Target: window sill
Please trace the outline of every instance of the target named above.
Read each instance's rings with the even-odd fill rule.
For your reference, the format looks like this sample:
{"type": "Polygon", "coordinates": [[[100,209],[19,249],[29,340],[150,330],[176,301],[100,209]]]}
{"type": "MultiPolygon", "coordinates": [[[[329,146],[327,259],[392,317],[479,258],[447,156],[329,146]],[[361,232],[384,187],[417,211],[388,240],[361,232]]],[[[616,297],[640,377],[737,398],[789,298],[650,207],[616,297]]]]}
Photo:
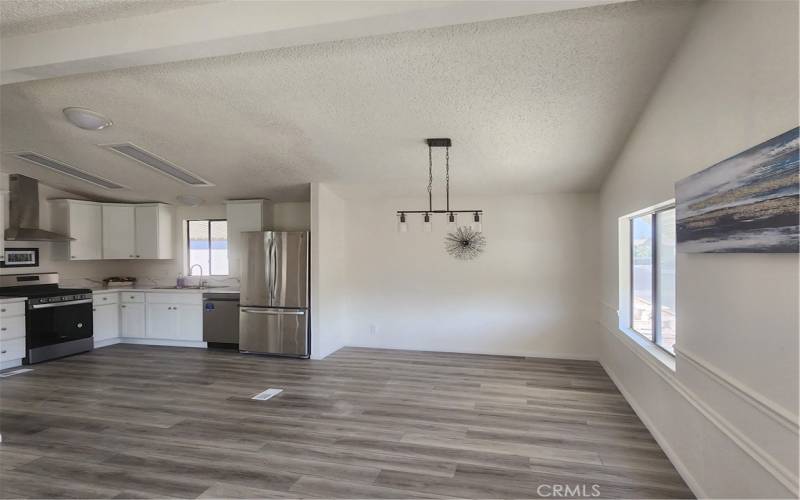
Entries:
{"type": "Polygon", "coordinates": [[[646,339],[640,334],[629,328],[619,327],[618,331],[625,335],[647,353],[650,357],[654,358],[662,365],[674,373],[676,369],[676,364],[675,357],[671,355],[662,349],[646,339]]]}

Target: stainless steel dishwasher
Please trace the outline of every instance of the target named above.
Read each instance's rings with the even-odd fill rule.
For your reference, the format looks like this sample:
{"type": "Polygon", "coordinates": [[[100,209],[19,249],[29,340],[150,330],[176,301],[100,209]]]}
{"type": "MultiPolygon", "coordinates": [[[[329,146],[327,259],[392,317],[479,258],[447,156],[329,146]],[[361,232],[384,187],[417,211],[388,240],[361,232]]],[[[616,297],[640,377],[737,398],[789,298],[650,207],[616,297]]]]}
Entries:
{"type": "Polygon", "coordinates": [[[215,343],[218,347],[225,347],[222,343],[232,347],[239,344],[239,295],[235,293],[211,293],[203,293],[203,340],[213,347],[215,343]]]}

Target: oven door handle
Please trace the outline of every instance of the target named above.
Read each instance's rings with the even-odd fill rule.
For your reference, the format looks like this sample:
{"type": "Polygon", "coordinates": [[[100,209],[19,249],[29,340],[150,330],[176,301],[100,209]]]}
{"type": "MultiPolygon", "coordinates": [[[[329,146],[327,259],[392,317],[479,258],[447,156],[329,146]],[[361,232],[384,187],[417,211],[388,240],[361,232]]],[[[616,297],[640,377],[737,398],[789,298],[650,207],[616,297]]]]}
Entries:
{"type": "Polygon", "coordinates": [[[31,309],[38,309],[58,307],[63,307],[82,304],[88,304],[93,302],[93,299],[89,298],[90,299],[85,299],[74,301],[63,302],[57,303],[51,303],[39,304],[30,306],[31,309]]]}

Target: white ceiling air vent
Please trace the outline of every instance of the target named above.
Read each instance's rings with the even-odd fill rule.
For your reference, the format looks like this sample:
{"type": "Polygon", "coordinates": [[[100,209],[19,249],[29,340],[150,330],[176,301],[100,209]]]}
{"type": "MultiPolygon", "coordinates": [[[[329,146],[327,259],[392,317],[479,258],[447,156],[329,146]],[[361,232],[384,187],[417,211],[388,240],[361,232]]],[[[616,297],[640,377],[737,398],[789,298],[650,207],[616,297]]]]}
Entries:
{"type": "Polygon", "coordinates": [[[108,189],[124,189],[124,187],[106,179],[94,175],[62,162],[34,152],[27,151],[21,152],[8,153],[18,158],[55,171],[62,174],[73,177],[98,186],[108,189]]]}
{"type": "Polygon", "coordinates": [[[108,144],[99,146],[112,151],[143,164],[159,172],[179,181],[189,185],[198,187],[213,186],[213,184],[180,167],[175,165],[170,162],[131,143],[123,143],[121,144],[108,144]]]}

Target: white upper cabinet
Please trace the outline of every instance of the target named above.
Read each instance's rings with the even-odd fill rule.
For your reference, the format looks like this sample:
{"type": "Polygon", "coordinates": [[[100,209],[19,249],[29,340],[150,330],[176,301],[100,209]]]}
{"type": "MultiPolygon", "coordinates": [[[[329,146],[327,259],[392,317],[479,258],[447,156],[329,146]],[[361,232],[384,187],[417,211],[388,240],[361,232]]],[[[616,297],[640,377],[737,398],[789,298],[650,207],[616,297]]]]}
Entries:
{"type": "Polygon", "coordinates": [[[228,233],[229,275],[236,276],[240,275],[239,266],[240,262],[241,232],[250,231],[260,231],[269,229],[272,225],[273,207],[270,200],[230,200],[226,202],[226,213],[228,233]]]}
{"type": "Polygon", "coordinates": [[[104,259],[134,259],[136,254],[135,235],[135,209],[134,205],[110,204],[102,204],[102,255],[104,259]]]}
{"type": "Polygon", "coordinates": [[[150,205],[136,205],[135,210],[135,258],[146,259],[168,259],[173,258],[173,222],[174,216],[173,209],[167,205],[161,204],[154,204],[150,205]]]}
{"type": "Polygon", "coordinates": [[[173,258],[173,244],[172,237],[174,213],[170,206],[163,204],[130,205],[116,204],[102,204],[102,233],[103,249],[102,254],[104,259],[168,259],[173,258]]]}
{"type": "Polygon", "coordinates": [[[56,252],[61,254],[61,258],[68,260],[97,260],[102,258],[103,243],[102,238],[102,205],[93,202],[76,200],[54,200],[51,205],[53,210],[51,218],[54,231],[60,233],[68,235],[75,240],[58,244],[56,252]]]}

